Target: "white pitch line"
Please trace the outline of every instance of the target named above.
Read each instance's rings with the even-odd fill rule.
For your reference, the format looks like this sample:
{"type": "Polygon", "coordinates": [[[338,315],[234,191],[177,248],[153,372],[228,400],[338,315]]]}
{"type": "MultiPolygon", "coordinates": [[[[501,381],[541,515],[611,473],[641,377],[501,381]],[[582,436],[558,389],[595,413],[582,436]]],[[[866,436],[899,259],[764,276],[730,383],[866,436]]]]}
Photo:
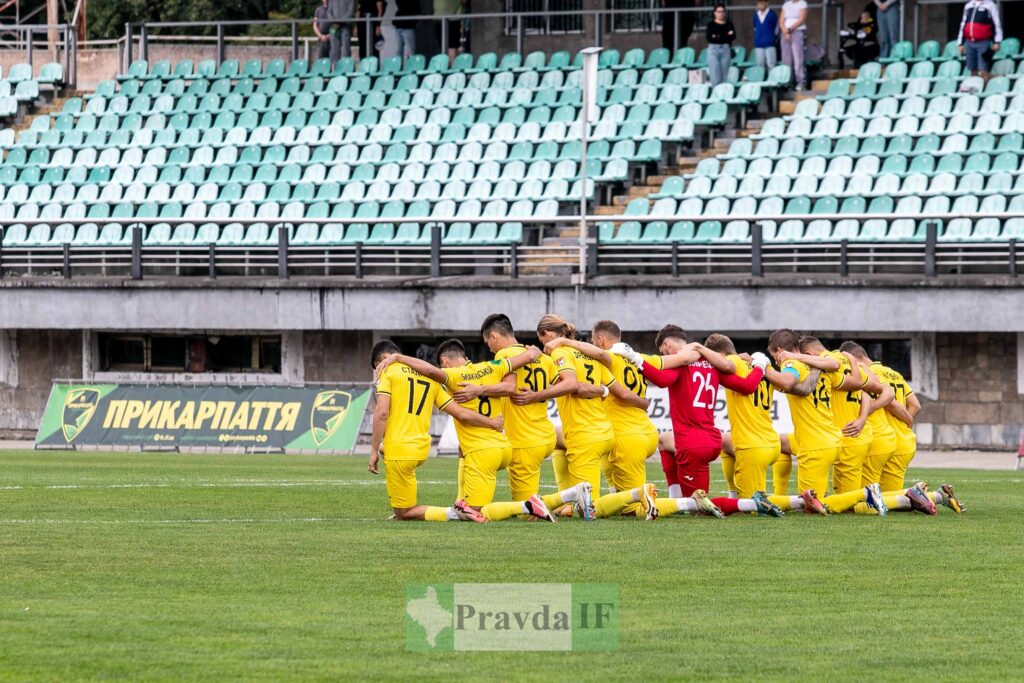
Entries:
{"type": "MultiPolygon", "coordinates": [[[[0,487],[0,490],[16,490],[35,489],[58,490],[101,489],[167,488],[272,488],[338,486],[372,486],[384,484],[384,478],[371,480],[299,480],[227,482],[199,482],[108,484],[74,484],[29,486],[14,486],[0,487]]],[[[456,485],[457,481],[442,481],[428,480],[417,482],[424,485],[456,485]]]]}
{"type": "Polygon", "coordinates": [[[161,519],[154,520],[140,519],[106,520],[50,519],[0,519],[0,525],[23,525],[42,524],[65,525],[137,525],[174,525],[197,524],[263,524],[314,523],[386,521],[383,517],[375,519],[317,518],[235,518],[161,519]]]}

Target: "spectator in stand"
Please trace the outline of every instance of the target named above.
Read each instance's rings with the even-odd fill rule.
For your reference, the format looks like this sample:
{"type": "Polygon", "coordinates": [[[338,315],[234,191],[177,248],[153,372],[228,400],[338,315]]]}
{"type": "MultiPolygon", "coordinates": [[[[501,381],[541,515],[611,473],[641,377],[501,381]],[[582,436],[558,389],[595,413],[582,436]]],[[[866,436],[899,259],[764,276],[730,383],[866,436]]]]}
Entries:
{"type": "Polygon", "coordinates": [[[398,10],[397,0],[383,0],[383,12],[381,16],[380,37],[381,35],[382,45],[379,52],[379,56],[382,61],[390,58],[399,55],[398,34],[394,24],[394,20],[398,10]]]}
{"type": "Polygon", "coordinates": [[[331,31],[332,25],[329,19],[329,13],[328,0],[322,0],[322,4],[316,8],[314,13],[313,30],[318,39],[317,58],[329,58],[331,55],[331,31]]]}
{"type": "Polygon", "coordinates": [[[447,21],[448,39],[447,46],[442,45],[442,21],[436,21],[436,34],[442,50],[447,49],[450,64],[453,63],[461,43],[461,34],[462,24],[460,16],[463,12],[463,0],[433,0],[434,15],[439,17],[444,16],[452,17],[447,21]]]}
{"type": "Polygon", "coordinates": [[[351,22],[355,13],[354,0],[324,0],[327,8],[327,18],[330,22],[330,58],[332,66],[340,59],[351,55],[351,22]]]}
{"type": "Polygon", "coordinates": [[[1003,37],[998,8],[993,0],[968,0],[964,8],[958,36],[960,54],[965,55],[967,67],[973,75],[980,76],[987,83],[990,76],[992,56],[998,49],[1003,37]]]}
{"type": "MultiPolygon", "coordinates": [[[[381,25],[377,23],[364,21],[359,23],[358,27],[361,58],[375,55],[376,51],[375,46],[378,38],[381,34],[381,25]]],[[[358,0],[358,16],[364,19],[368,17],[373,18],[382,16],[383,11],[382,2],[375,0],[358,0]]]]}
{"type": "Polygon", "coordinates": [[[716,86],[727,81],[731,64],[732,44],[735,39],[735,29],[731,21],[727,18],[725,6],[717,3],[714,8],[712,21],[708,25],[706,29],[706,35],[708,46],[708,53],[707,58],[709,79],[712,86],[716,86]]]}
{"type": "Polygon", "coordinates": [[[769,70],[775,66],[777,62],[776,44],[778,33],[778,18],[774,11],[769,8],[767,0],[757,0],[757,10],[753,16],[754,38],[754,51],[756,64],[769,70]]]}
{"type": "Polygon", "coordinates": [[[880,58],[888,57],[893,46],[899,41],[900,31],[900,11],[899,0],[874,0],[876,7],[876,22],[880,47],[880,58]]]}
{"type": "MultiPolygon", "coordinates": [[[[674,55],[677,48],[681,49],[687,46],[694,27],[696,13],[692,11],[685,11],[676,13],[670,12],[661,13],[663,46],[674,55]],[[676,22],[678,22],[678,37],[676,33],[676,22]]],[[[693,9],[696,5],[695,0],[663,0],[663,4],[666,9],[693,9]]]]}
{"type": "MultiPolygon", "coordinates": [[[[879,48],[876,38],[876,27],[874,18],[869,10],[864,10],[858,22],[852,22],[848,24],[849,29],[840,30],[840,35],[842,42],[840,51],[853,61],[855,67],[859,68],[868,62],[876,60],[879,55],[879,48]]],[[[840,69],[843,63],[840,59],[840,69]]]]}
{"type": "Polygon", "coordinates": [[[397,17],[394,23],[398,40],[397,51],[403,58],[403,65],[416,51],[416,21],[400,19],[402,17],[417,16],[421,14],[419,0],[397,0],[397,17]]]}
{"type": "Polygon", "coordinates": [[[803,90],[807,88],[804,60],[805,39],[806,35],[807,2],[803,0],[786,0],[782,6],[781,33],[782,62],[792,68],[797,90],[803,90]]]}

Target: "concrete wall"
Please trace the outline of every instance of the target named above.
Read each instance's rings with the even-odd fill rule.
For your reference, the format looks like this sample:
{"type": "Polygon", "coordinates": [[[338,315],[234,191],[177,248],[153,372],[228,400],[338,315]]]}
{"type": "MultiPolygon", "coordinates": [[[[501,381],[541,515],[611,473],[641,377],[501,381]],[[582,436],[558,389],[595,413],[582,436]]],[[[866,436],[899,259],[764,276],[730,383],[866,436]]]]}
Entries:
{"type": "Polygon", "coordinates": [[[15,333],[9,333],[13,338],[13,345],[5,348],[17,361],[17,372],[15,376],[7,375],[4,382],[0,383],[0,432],[19,435],[34,434],[40,421],[53,380],[79,377],[82,371],[82,345],[80,332],[65,330],[20,330],[15,333]]]}
{"type": "Polygon", "coordinates": [[[1020,358],[1018,350],[1018,335],[1012,334],[979,332],[975,333],[936,335],[938,382],[937,400],[922,399],[923,410],[918,419],[917,431],[919,443],[949,447],[970,447],[1015,450],[1019,444],[1024,423],[1024,401],[1018,381],[1020,358]]]}

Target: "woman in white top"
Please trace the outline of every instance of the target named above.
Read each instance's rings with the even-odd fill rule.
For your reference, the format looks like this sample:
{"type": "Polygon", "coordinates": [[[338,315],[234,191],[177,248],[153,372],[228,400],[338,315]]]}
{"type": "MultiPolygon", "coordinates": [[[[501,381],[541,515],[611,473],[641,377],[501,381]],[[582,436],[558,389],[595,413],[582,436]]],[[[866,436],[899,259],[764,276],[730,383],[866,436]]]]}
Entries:
{"type": "Polygon", "coordinates": [[[792,68],[798,91],[807,88],[804,55],[806,31],[807,5],[806,0],[787,0],[783,3],[781,11],[782,15],[780,23],[782,62],[792,68]]]}

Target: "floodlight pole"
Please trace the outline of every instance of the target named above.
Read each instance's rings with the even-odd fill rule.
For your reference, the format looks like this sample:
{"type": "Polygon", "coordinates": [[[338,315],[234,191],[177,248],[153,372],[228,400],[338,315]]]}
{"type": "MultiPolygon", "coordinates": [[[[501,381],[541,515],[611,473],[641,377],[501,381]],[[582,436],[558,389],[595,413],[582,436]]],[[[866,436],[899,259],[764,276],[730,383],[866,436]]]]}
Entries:
{"type": "Polygon", "coordinates": [[[582,103],[580,118],[581,125],[580,130],[581,142],[580,189],[579,260],[579,270],[576,281],[577,316],[579,312],[580,289],[586,282],[589,238],[587,218],[587,197],[586,190],[588,178],[587,157],[589,126],[592,119],[596,118],[598,56],[603,47],[591,47],[580,50],[583,56],[582,103]]]}

